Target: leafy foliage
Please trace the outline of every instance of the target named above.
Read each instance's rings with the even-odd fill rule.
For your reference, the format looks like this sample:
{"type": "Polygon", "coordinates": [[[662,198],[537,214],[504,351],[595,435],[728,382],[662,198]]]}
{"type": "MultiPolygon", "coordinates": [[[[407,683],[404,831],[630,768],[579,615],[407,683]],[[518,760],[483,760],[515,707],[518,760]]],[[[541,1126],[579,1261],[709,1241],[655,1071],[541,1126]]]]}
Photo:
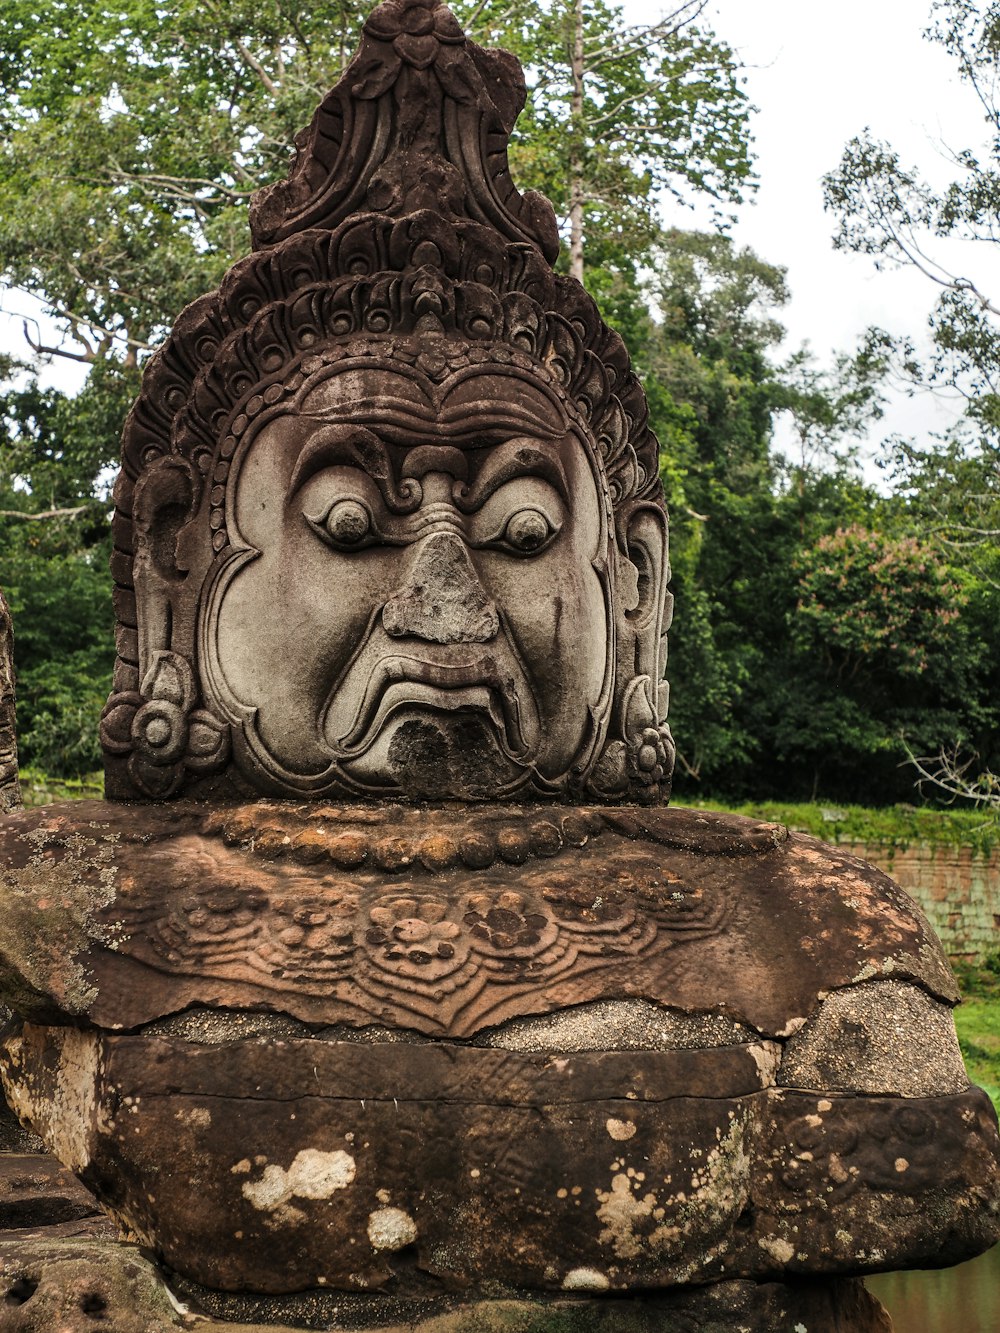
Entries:
{"type": "Polygon", "coordinates": [[[944,565],[939,554],[911,538],[896,538],[855,525],[821,537],[812,550],[801,553],[796,563],[798,599],[792,639],[799,649],[819,653],[840,681],[864,679],[867,686],[881,673],[890,678],[926,676],[948,652],[949,642],[965,601],[960,586],[944,565]]]}
{"type": "Polygon", "coordinates": [[[531,96],[516,128],[511,154],[515,180],[547,193],[568,229],[577,202],[588,267],[630,264],[645,257],[661,231],[658,202],[664,192],[682,200],[698,195],[725,204],[739,201],[752,178],[748,127],[750,108],[735,59],[728,45],[698,23],[705,5],[698,0],[681,0],[674,10],[652,24],[629,24],[619,3],[606,0],[539,0],[534,4],[489,0],[455,11],[473,15],[476,39],[510,48],[524,63],[531,96]]]}
{"type": "MultiPolygon", "coordinates": [[[[967,400],[965,422],[945,437],[918,442],[897,441],[890,463],[898,486],[908,489],[912,519],[970,576],[973,590],[968,620],[977,622],[991,660],[996,661],[1000,558],[1000,299],[993,287],[993,257],[1000,200],[1000,3],[971,0],[936,0],[925,36],[949,53],[982,114],[985,127],[983,141],[950,154],[954,177],[942,189],[930,186],[918,168],[905,165],[892,146],[867,133],[848,144],[839,166],[825,181],[827,206],[837,215],[836,245],[874,256],[876,267],[906,265],[922,273],[938,292],[929,317],[931,349],[927,356],[908,338],[874,328],[868,335],[869,354],[883,360],[914,388],[955,390],[967,400]]],[[[997,747],[993,733],[972,735],[955,721],[953,732],[940,732],[923,769],[942,794],[969,795],[968,772],[982,771],[987,790],[995,790],[997,747]]]]}
{"type": "MultiPolygon", "coordinates": [[[[780,310],[788,295],[784,270],[721,235],[663,229],[657,207],[662,194],[710,196],[722,210],[752,186],[747,104],[732,51],[704,26],[696,0],[655,24],[628,25],[616,0],[464,0],[454,8],[479,41],[513,48],[525,64],[531,96],[511,146],[514,179],[549,194],[565,224],[567,255],[630,348],[662,447],[662,476],[671,512],[676,618],[671,634],[672,724],[679,743],[678,796],[811,796],[881,802],[913,796],[905,745],[934,747],[950,736],[987,757],[1000,749],[1000,617],[997,613],[999,511],[994,315],[962,281],[947,281],[935,318],[935,359],[929,370],[903,342],[874,331],[862,351],[820,368],[807,351],[782,355],[780,310]],[[894,498],[879,497],[857,472],[854,449],[880,418],[885,373],[896,368],[962,386],[971,398],[971,434],[930,449],[897,444],[894,498]],[[774,447],[779,422],[790,453],[774,447]]],[[[16,617],[21,759],[66,778],[97,766],[96,719],[108,687],[112,654],[107,492],[121,424],[145,358],[184,305],[212,285],[247,246],[248,195],[286,172],[294,135],[349,59],[370,0],[319,0],[306,12],[283,1],[9,0],[0,11],[0,267],[7,281],[41,298],[60,328],[59,351],[88,364],[88,381],[74,399],[40,386],[25,365],[0,364],[0,575],[16,617]]],[[[848,155],[828,195],[845,220],[841,241],[907,263],[907,237],[987,230],[994,168],[986,156],[961,158],[963,191],[935,195],[875,142],[848,155]]],[[[986,101],[997,43],[961,0],[939,4],[938,40],[951,42],[965,76],[986,101]]]]}
{"type": "Polygon", "coordinates": [[[3,558],[5,587],[15,625],[15,658],[17,670],[18,751],[23,762],[63,776],[77,776],[91,771],[102,763],[96,726],[109,689],[114,656],[113,621],[107,544],[82,550],[71,540],[72,525],[65,525],[66,530],[40,537],[34,527],[12,557],[9,546],[3,558]]]}

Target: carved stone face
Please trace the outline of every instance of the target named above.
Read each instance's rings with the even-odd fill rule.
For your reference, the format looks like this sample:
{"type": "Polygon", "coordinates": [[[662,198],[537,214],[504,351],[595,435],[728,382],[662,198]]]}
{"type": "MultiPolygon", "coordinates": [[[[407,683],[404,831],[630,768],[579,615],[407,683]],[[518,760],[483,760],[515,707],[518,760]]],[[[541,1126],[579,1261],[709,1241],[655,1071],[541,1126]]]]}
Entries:
{"type": "Polygon", "coordinates": [[[201,633],[205,693],[236,726],[236,762],[282,790],[316,790],[336,773],[364,792],[444,796],[499,796],[531,784],[542,790],[594,755],[611,685],[608,501],[588,444],[553,390],[508,365],[473,365],[443,380],[403,363],[391,370],[347,359],[260,426],[233,463],[226,518],[236,556],[224,564],[203,607],[201,633]]]}

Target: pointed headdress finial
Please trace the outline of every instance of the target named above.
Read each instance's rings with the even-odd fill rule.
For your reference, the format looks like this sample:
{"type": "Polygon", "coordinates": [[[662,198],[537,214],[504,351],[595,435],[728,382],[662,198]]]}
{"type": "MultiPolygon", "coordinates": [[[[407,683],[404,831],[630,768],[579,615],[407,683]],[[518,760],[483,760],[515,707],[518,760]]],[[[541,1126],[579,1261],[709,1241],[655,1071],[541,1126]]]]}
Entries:
{"type": "Polygon", "coordinates": [[[467,220],[492,228],[508,241],[532,243],[552,263],[559,253],[559,238],[552,206],[537,192],[518,193],[506,162],[508,140],[527,93],[517,58],[502,50],[484,50],[467,38],[451,11],[438,0],[385,0],[365,22],[360,49],[299,138],[296,158],[288,179],[258,194],[250,211],[254,248],[275,244],[300,231],[316,227],[332,230],[350,216],[367,210],[397,216],[429,209],[453,221],[467,220]]]}

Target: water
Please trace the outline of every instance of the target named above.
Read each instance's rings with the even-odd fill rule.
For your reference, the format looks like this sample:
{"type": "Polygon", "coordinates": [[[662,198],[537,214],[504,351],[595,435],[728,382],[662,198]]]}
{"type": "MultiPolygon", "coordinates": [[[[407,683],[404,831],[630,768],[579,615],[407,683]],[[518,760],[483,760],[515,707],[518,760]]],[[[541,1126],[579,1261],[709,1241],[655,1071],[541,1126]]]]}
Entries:
{"type": "Polygon", "coordinates": [[[950,1269],[924,1270],[886,1274],[866,1279],[866,1286],[885,1306],[892,1318],[894,1333],[1000,1333],[1000,1246],[994,1246],[990,1251],[976,1259],[950,1269]]]}

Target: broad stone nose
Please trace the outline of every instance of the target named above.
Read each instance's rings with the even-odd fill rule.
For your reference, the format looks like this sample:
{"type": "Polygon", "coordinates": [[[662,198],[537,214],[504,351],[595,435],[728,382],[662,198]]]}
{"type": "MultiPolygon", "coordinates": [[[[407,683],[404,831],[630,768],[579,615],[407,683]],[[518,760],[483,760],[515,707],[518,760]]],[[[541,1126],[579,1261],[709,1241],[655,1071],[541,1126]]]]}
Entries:
{"type": "Polygon", "coordinates": [[[391,637],[415,637],[441,644],[487,642],[496,636],[499,626],[496,608],[479,581],[462,538],[452,532],[430,534],[416,545],[405,579],[383,608],[382,619],[385,630],[391,637]]]}

